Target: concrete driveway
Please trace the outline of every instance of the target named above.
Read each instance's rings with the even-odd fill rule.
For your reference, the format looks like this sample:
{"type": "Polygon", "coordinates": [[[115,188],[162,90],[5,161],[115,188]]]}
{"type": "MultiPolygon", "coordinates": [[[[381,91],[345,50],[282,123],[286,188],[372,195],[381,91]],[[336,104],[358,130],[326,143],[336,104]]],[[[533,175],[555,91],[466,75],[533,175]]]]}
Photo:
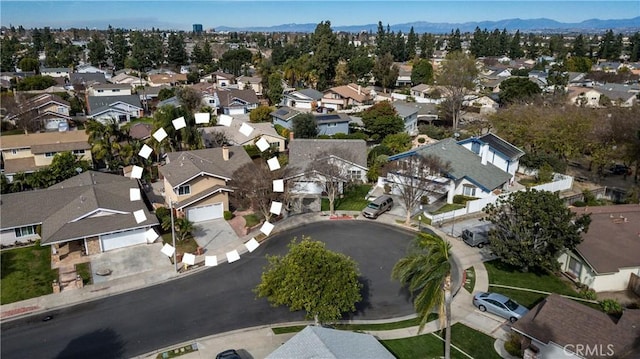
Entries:
{"type": "Polygon", "coordinates": [[[143,244],[109,251],[92,256],[91,261],[92,279],[94,284],[101,283],[133,275],[139,275],[144,272],[159,270],[169,270],[173,268],[171,262],[165,255],[161,253],[162,242],[159,240],[152,244],[143,244]],[[95,274],[102,270],[110,270],[111,274],[104,276],[95,274]]]}
{"type": "Polygon", "coordinates": [[[205,249],[204,255],[207,255],[223,253],[235,249],[244,242],[237,235],[229,223],[223,219],[213,220],[195,223],[195,229],[192,234],[199,246],[205,249]]]}

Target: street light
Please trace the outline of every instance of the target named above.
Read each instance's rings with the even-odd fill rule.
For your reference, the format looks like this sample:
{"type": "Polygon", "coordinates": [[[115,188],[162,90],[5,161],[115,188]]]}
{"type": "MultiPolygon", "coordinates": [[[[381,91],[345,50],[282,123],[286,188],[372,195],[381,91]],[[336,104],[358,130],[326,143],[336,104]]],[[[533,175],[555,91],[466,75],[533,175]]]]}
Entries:
{"type": "Polygon", "coordinates": [[[170,207],[171,223],[172,243],[174,248],[173,259],[175,270],[177,272],[178,272],[177,253],[176,243],[175,238],[175,228],[174,221],[173,204],[173,200],[170,199],[170,207]]]}

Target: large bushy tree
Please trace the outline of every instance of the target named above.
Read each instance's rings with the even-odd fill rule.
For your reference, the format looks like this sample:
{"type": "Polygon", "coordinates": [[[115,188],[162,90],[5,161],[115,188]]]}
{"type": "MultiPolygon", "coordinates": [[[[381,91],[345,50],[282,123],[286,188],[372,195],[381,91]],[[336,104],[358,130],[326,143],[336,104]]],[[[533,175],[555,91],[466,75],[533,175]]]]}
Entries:
{"type": "Polygon", "coordinates": [[[374,105],[363,112],[361,116],[366,130],[370,133],[371,136],[380,139],[382,139],[389,135],[404,131],[404,123],[390,102],[386,101],[382,101],[374,105]]]}
{"type": "Polygon", "coordinates": [[[343,254],[327,250],[322,242],[314,241],[309,237],[303,237],[299,243],[294,239],[289,245],[289,252],[283,256],[267,256],[269,263],[255,291],[259,297],[266,297],[273,306],[286,305],[293,311],[304,310],[308,319],[313,318],[317,324],[339,320],[345,313],[356,311],[355,304],[362,300],[361,290],[362,286],[358,279],[359,271],[355,261],[343,254]]]}
{"type": "Polygon", "coordinates": [[[474,81],[478,72],[475,63],[475,59],[459,51],[455,51],[447,55],[441,67],[437,80],[438,85],[442,86],[452,118],[452,126],[454,130],[457,130],[462,110],[462,105],[465,96],[471,92],[475,87],[474,81]]]}
{"type": "Polygon", "coordinates": [[[486,214],[485,220],[494,224],[495,228],[489,232],[489,238],[493,253],[500,257],[502,261],[525,271],[534,270],[555,270],[558,266],[557,257],[565,250],[573,250],[582,240],[581,234],[587,232],[590,224],[590,216],[586,214],[578,215],[570,210],[556,193],[545,191],[532,190],[513,192],[507,197],[501,198],[494,204],[488,204],[484,210],[486,214]]]}
{"type": "Polygon", "coordinates": [[[298,115],[293,118],[291,131],[294,133],[295,138],[315,138],[318,134],[318,129],[314,114],[308,113],[304,113],[298,115]]]}

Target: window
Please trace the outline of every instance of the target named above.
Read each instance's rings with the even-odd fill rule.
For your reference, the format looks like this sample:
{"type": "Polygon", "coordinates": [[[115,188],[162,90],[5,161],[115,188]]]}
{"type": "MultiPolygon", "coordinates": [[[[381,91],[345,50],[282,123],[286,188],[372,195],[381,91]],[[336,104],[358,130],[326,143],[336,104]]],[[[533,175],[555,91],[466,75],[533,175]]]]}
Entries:
{"type": "Polygon", "coordinates": [[[471,150],[476,154],[479,154],[480,150],[480,144],[476,142],[474,142],[473,141],[471,150]]]}
{"type": "Polygon", "coordinates": [[[352,180],[357,180],[361,179],[361,174],[362,174],[361,170],[349,170],[349,178],[352,180]]]}
{"type": "Polygon", "coordinates": [[[25,226],[27,227],[15,228],[15,235],[16,237],[20,237],[34,235],[35,233],[34,226],[25,226]]]}
{"type": "Polygon", "coordinates": [[[55,156],[57,152],[46,152],[45,155],[45,157],[50,158],[48,157],[53,157],[55,156]]]}
{"type": "Polygon", "coordinates": [[[471,185],[463,185],[463,195],[473,197],[475,197],[476,193],[476,187],[471,185]]]}
{"type": "Polygon", "coordinates": [[[326,126],[329,127],[337,127],[337,123],[330,123],[326,126]]]}
{"type": "Polygon", "coordinates": [[[13,149],[12,148],[11,153],[15,155],[16,153],[17,155],[18,150],[17,149],[13,149]]]}
{"type": "Polygon", "coordinates": [[[120,90],[118,89],[113,89],[110,91],[115,92],[120,92],[120,90]]]}
{"type": "Polygon", "coordinates": [[[85,152],[86,151],[82,149],[80,150],[73,150],[73,154],[78,155],[83,155],[85,152]]]}
{"type": "Polygon", "coordinates": [[[61,114],[65,114],[66,113],[65,108],[66,107],[60,106],[57,108],[57,112],[61,114]]]}
{"type": "Polygon", "coordinates": [[[103,93],[105,91],[101,89],[97,89],[99,90],[97,92],[99,93],[103,93]]]}
{"type": "Polygon", "coordinates": [[[190,185],[186,185],[178,187],[178,195],[189,195],[190,193],[190,185]]]}
{"type": "Polygon", "coordinates": [[[569,257],[569,266],[568,268],[569,272],[575,275],[579,278],[581,274],[582,265],[578,260],[573,257],[569,257]]]}

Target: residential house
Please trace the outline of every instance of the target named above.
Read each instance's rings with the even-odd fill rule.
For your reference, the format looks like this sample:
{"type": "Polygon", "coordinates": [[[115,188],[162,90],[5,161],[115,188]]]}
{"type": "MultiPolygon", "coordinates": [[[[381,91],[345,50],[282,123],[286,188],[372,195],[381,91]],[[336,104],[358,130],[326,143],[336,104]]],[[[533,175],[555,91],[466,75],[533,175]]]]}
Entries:
{"type": "Polygon", "coordinates": [[[392,105],[398,115],[403,121],[406,133],[412,136],[418,135],[418,117],[419,107],[414,103],[410,103],[403,101],[393,101],[392,105]]]}
{"type": "Polygon", "coordinates": [[[175,86],[179,84],[183,84],[187,82],[187,74],[180,74],[161,73],[157,74],[150,74],[148,77],[148,86],[155,87],[164,85],[175,86]]]}
{"type": "Polygon", "coordinates": [[[130,85],[126,84],[119,84],[103,83],[101,84],[95,84],[88,87],[87,92],[88,96],[126,96],[132,94],[132,89],[130,85]]]}
{"type": "Polygon", "coordinates": [[[222,218],[225,211],[229,210],[228,194],[233,191],[227,184],[232,178],[234,172],[243,166],[252,162],[243,147],[237,146],[213,148],[179,152],[171,152],[167,154],[165,165],[160,166],[159,170],[164,182],[165,203],[177,210],[179,216],[184,216],[193,222],[198,222],[222,218]]]}
{"type": "MultiPolygon", "coordinates": [[[[458,143],[453,138],[447,138],[435,143],[419,147],[406,152],[389,157],[389,161],[396,161],[414,155],[435,157],[450,167],[441,176],[432,178],[433,188],[429,196],[431,204],[446,199],[446,203],[452,203],[455,195],[463,195],[471,197],[482,198],[501,193],[508,188],[512,175],[502,170],[488,161],[488,156],[479,156],[458,143]]],[[[387,181],[393,188],[409,182],[394,177],[406,175],[401,173],[394,173],[387,176],[387,181]]]]}
{"type": "Polygon", "coordinates": [[[284,93],[282,100],[282,105],[285,106],[305,110],[312,110],[315,105],[316,107],[323,97],[323,93],[314,89],[309,88],[307,89],[295,90],[290,92],[284,93]]]}
{"type": "Polygon", "coordinates": [[[581,234],[583,241],[572,251],[567,252],[558,257],[562,271],[577,282],[582,283],[599,292],[606,291],[619,291],[627,289],[631,275],[640,276],[640,241],[638,237],[640,230],[640,207],[636,204],[618,205],[576,208],[572,208],[573,212],[579,215],[586,213],[590,214],[591,220],[588,231],[581,234]]]}
{"type": "Polygon", "coordinates": [[[369,93],[359,85],[355,84],[349,84],[347,85],[333,87],[325,91],[322,98],[321,105],[328,108],[336,110],[341,110],[356,106],[367,105],[372,103],[372,99],[369,93]]]}
{"type": "Polygon", "coordinates": [[[151,124],[139,122],[130,126],[128,134],[131,138],[139,140],[145,140],[151,137],[153,129],[153,127],[151,124]]]}
{"type": "Polygon", "coordinates": [[[133,119],[143,117],[144,114],[139,95],[126,95],[124,96],[87,96],[87,102],[88,118],[97,120],[103,123],[115,120],[121,124],[129,122],[133,119]]]}
{"type": "Polygon", "coordinates": [[[210,147],[210,138],[214,132],[218,132],[223,133],[231,145],[240,146],[254,145],[260,138],[264,138],[271,146],[275,151],[284,152],[285,148],[286,139],[277,133],[272,123],[249,123],[249,115],[242,115],[240,116],[235,116],[230,126],[219,126],[205,127],[198,129],[201,131],[205,147],[210,147]],[[253,130],[249,136],[246,136],[239,131],[244,124],[251,126],[253,130]]]}
{"type": "Polygon", "coordinates": [[[428,124],[432,124],[439,119],[438,113],[439,113],[437,105],[433,103],[415,103],[418,109],[417,120],[418,124],[424,123],[428,124]]]}
{"type": "Polygon", "coordinates": [[[202,82],[210,82],[215,84],[219,88],[229,87],[230,85],[235,84],[235,77],[234,75],[218,71],[204,76],[199,80],[202,82]]]}
{"type": "Polygon", "coordinates": [[[259,101],[256,94],[252,89],[242,90],[230,88],[216,89],[213,94],[213,108],[216,108],[218,113],[229,115],[238,115],[245,114],[258,107],[259,101]]]}
{"type": "Polygon", "coordinates": [[[43,190],[27,191],[3,195],[0,204],[0,240],[3,246],[38,240],[42,246],[52,246],[54,256],[65,247],[73,244],[82,246],[85,253],[91,255],[129,246],[154,242],[158,235],[151,235],[148,231],[158,224],[156,216],[149,212],[143,200],[132,201],[130,197],[131,190],[141,190],[137,181],[121,176],[92,171],[88,171],[43,190]]]}
{"type": "Polygon", "coordinates": [[[262,77],[252,76],[241,76],[236,79],[238,89],[251,89],[255,92],[258,97],[261,97],[263,94],[262,81],[262,77]]]}
{"type": "MultiPolygon", "coordinates": [[[[607,84],[603,86],[596,86],[593,88],[601,93],[600,98],[602,100],[603,96],[611,102],[611,105],[621,107],[633,107],[638,100],[639,96],[638,92],[637,87],[630,87],[619,84],[607,84]]],[[[603,103],[604,106],[608,106],[607,101],[605,99],[603,103]]]]}
{"type": "Polygon", "coordinates": [[[412,65],[401,63],[395,62],[394,65],[398,67],[399,73],[398,71],[398,76],[395,83],[395,87],[403,87],[412,85],[411,77],[412,69],[412,65]]]}
{"type": "Polygon", "coordinates": [[[623,64],[619,62],[608,61],[604,61],[593,65],[592,68],[593,71],[600,71],[612,73],[616,73],[620,68],[624,66],[623,64]]]}
{"type": "Polygon", "coordinates": [[[4,173],[8,181],[12,183],[14,174],[22,172],[27,173],[35,172],[39,169],[50,165],[54,157],[57,153],[70,151],[83,160],[92,161],[91,150],[91,146],[88,142],[89,136],[83,131],[67,131],[63,132],[48,132],[13,135],[2,136],[0,143],[4,173]]]}
{"type": "Polygon", "coordinates": [[[610,106],[631,107],[635,105],[638,100],[638,94],[634,92],[616,90],[612,87],[600,87],[587,88],[583,87],[569,87],[567,97],[569,103],[585,107],[598,108],[610,106]]]}
{"type": "Polygon", "coordinates": [[[341,178],[334,178],[334,182],[340,182],[340,193],[344,188],[344,184],[352,181],[363,183],[367,182],[367,148],[365,140],[311,139],[294,139],[289,142],[289,155],[288,174],[285,180],[288,184],[292,195],[291,206],[293,212],[320,211],[320,198],[323,193],[324,184],[327,180],[327,175],[336,176],[341,178]],[[328,164],[337,166],[338,171],[333,171],[329,174],[323,172],[323,168],[327,167],[334,168],[328,164]]]}
{"type": "Polygon", "coordinates": [[[356,359],[368,359],[372,358],[381,359],[391,359],[395,358],[375,337],[369,334],[351,332],[327,328],[320,326],[308,326],[287,341],[266,357],[266,359],[295,358],[308,358],[341,359],[345,358],[356,359]]]}
{"type": "Polygon", "coordinates": [[[419,84],[414,86],[411,88],[411,95],[415,98],[429,98],[429,93],[431,92],[431,88],[429,85],[423,84],[419,84]]]}
{"type": "Polygon", "coordinates": [[[496,113],[499,106],[498,102],[488,96],[482,96],[480,97],[473,95],[465,99],[464,103],[463,101],[463,106],[467,106],[477,108],[480,114],[491,114],[496,113]]]}
{"type": "Polygon", "coordinates": [[[526,153],[493,133],[487,133],[483,135],[466,139],[458,142],[458,144],[464,147],[482,158],[482,162],[486,162],[494,165],[503,171],[509,173],[514,178],[519,166],[519,159],[526,153]]]}
{"type": "Polygon", "coordinates": [[[314,117],[316,121],[319,135],[334,135],[339,133],[348,134],[349,132],[349,123],[352,121],[349,115],[342,113],[324,113],[320,114],[314,113],[314,117]]]}
{"type": "Polygon", "coordinates": [[[568,103],[573,104],[578,106],[596,108],[600,107],[599,101],[601,94],[599,91],[592,88],[578,87],[568,87],[567,92],[567,99],[568,103]]]}
{"type": "Polygon", "coordinates": [[[52,68],[40,67],[40,75],[44,76],[48,76],[56,78],[68,78],[71,72],[71,68],[52,68]]]}
{"type": "MultiPolygon", "coordinates": [[[[143,79],[139,77],[130,75],[126,73],[121,73],[112,77],[110,80],[111,83],[118,84],[126,84],[133,88],[140,86],[145,86],[148,84],[147,80],[143,79]]],[[[165,84],[164,86],[169,86],[165,84]]]]}
{"type": "Polygon", "coordinates": [[[95,73],[102,73],[107,79],[111,77],[111,76],[110,72],[97,67],[90,64],[85,64],[81,65],[78,65],[75,69],[75,73],[82,73],[86,74],[95,73]]]}
{"type": "Polygon", "coordinates": [[[633,358],[638,356],[638,338],[640,338],[640,309],[625,309],[619,319],[614,318],[598,310],[573,300],[562,297],[557,294],[551,294],[535,306],[526,314],[510,327],[513,331],[526,337],[524,358],[541,359],[576,358],[587,359],[608,357],[617,358],[633,358]]]}
{"type": "Polygon", "coordinates": [[[300,114],[301,112],[289,107],[281,107],[276,110],[271,112],[270,114],[272,117],[272,122],[274,126],[277,125],[283,126],[285,128],[290,130],[293,126],[292,123],[292,119],[296,116],[300,114]]]}
{"type": "Polygon", "coordinates": [[[69,75],[69,83],[73,86],[75,91],[81,91],[87,88],[96,84],[106,84],[107,82],[104,73],[82,73],[74,72],[69,75]],[[80,85],[78,89],[75,88],[80,85]]]}
{"type": "Polygon", "coordinates": [[[71,108],[69,103],[58,96],[53,94],[39,94],[21,103],[19,107],[19,113],[8,114],[4,120],[15,123],[19,120],[26,120],[35,124],[46,131],[58,131],[62,126],[67,128],[71,119],[70,114],[71,108]]]}

